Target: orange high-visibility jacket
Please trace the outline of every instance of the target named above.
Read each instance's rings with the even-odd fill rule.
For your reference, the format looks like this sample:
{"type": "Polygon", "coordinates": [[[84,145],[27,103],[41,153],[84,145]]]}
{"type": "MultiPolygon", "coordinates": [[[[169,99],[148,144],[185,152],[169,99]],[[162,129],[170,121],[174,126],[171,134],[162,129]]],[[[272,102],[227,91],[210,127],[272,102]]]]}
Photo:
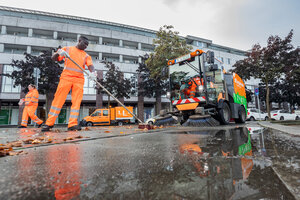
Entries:
{"type": "Polygon", "coordinates": [[[29,91],[25,97],[25,106],[38,106],[38,102],[39,94],[37,89],[32,89],[34,90],[29,91]]]}
{"type": "MultiPolygon", "coordinates": [[[[65,59],[65,64],[64,69],[61,75],[61,78],[66,79],[72,81],[77,81],[73,79],[80,79],[84,80],[84,74],[81,69],[78,68],[72,61],[67,58],[66,58],[63,56],[59,56],[58,59],[58,61],[63,61],[61,60],[65,59]]],[[[66,51],[74,61],[78,64],[84,69],[85,69],[85,66],[89,66],[93,65],[91,56],[90,56],[83,50],[81,50],[77,48],[74,46],[70,46],[68,47],[63,47],[62,49],[66,51]]]]}

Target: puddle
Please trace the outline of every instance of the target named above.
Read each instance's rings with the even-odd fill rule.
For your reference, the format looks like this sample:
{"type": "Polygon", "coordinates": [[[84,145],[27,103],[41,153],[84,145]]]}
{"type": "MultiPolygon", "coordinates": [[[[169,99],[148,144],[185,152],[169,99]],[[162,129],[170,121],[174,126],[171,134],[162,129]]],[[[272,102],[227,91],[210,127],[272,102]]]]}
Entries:
{"type": "Polygon", "coordinates": [[[299,194],[297,190],[300,186],[299,177],[299,139],[290,138],[273,131],[256,127],[248,128],[244,127],[236,128],[200,130],[171,127],[163,130],[153,131],[149,134],[139,134],[128,137],[114,137],[84,141],[75,144],[53,145],[28,150],[28,154],[20,156],[0,159],[1,170],[0,185],[0,199],[25,199],[33,197],[40,199],[217,199],[295,199],[288,189],[292,189],[295,194],[299,194]],[[277,173],[285,175],[280,178],[277,173]],[[289,188],[283,182],[289,183],[289,188]]]}

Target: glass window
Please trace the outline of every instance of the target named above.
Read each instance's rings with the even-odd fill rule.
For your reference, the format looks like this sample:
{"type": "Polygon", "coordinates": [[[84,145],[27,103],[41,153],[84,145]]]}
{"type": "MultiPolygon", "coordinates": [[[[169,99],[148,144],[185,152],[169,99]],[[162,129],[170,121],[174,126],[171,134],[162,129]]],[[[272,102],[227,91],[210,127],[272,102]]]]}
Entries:
{"type": "MultiPolygon", "coordinates": [[[[92,82],[90,79],[88,79],[87,75],[85,75],[84,90],[84,94],[96,94],[95,84],[93,80],[92,82]]],[[[90,73],[88,70],[86,71],[89,73],[90,73]]]]}
{"type": "Polygon", "coordinates": [[[108,116],[108,110],[103,110],[103,116],[108,116]]]}
{"type": "Polygon", "coordinates": [[[95,112],[91,115],[94,116],[101,116],[101,112],[103,111],[100,110],[95,112]]]}
{"type": "Polygon", "coordinates": [[[228,63],[229,65],[230,63],[230,58],[227,59],[228,63]]]}
{"type": "MultiPolygon", "coordinates": [[[[20,93],[20,88],[22,87],[18,86],[14,88],[13,86],[14,84],[14,80],[13,79],[9,77],[3,76],[2,79],[2,92],[5,93],[20,93]]],[[[3,73],[6,74],[4,73],[11,74],[14,70],[14,68],[12,66],[8,65],[4,65],[3,68],[3,73]]]]}

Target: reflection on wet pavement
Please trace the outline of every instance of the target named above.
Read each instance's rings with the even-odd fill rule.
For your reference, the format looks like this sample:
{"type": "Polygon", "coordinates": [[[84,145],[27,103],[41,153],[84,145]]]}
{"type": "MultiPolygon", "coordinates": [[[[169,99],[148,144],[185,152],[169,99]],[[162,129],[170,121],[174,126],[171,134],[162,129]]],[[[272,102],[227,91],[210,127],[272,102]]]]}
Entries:
{"type": "MultiPolygon", "coordinates": [[[[0,184],[0,199],[137,199],[295,199],[273,170],[286,170],[285,176],[292,180],[295,174],[299,180],[299,155],[295,152],[299,151],[299,140],[294,138],[294,143],[283,137],[274,137],[271,131],[258,128],[252,128],[248,129],[244,127],[220,130],[216,129],[204,130],[183,130],[177,131],[176,127],[172,127],[159,132],[151,132],[151,134],[134,134],[123,137],[100,138],[98,139],[60,145],[45,146],[28,149],[28,154],[19,156],[0,158],[1,171],[0,184]]],[[[295,181],[293,186],[300,185],[299,181],[295,181]]],[[[28,134],[38,134],[25,132],[22,137],[28,134]]],[[[107,128],[101,132],[106,135],[107,128]]]]}

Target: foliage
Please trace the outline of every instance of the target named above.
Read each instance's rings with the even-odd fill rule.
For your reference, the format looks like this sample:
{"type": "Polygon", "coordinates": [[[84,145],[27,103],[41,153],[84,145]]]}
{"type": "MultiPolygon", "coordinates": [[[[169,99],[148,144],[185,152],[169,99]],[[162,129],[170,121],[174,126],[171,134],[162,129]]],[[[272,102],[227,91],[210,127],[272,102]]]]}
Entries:
{"type": "MultiPolygon", "coordinates": [[[[105,75],[103,79],[99,79],[98,77],[98,80],[105,88],[117,98],[121,98],[125,97],[126,98],[130,98],[130,93],[131,95],[134,91],[132,90],[133,86],[133,84],[131,80],[123,77],[125,76],[123,74],[119,69],[119,68],[112,63],[110,62],[103,62],[108,70],[105,75]]],[[[110,100],[110,96],[108,95],[109,100],[110,100]]]]}
{"type": "Polygon", "coordinates": [[[151,97],[155,97],[159,94],[157,94],[158,90],[160,94],[165,94],[167,89],[168,83],[167,81],[160,79],[161,80],[156,80],[153,78],[151,78],[150,71],[145,62],[149,57],[149,55],[145,54],[147,55],[141,56],[140,55],[141,61],[137,70],[137,72],[140,76],[142,80],[139,84],[139,90],[142,96],[145,96],[151,98],[151,97]]]}
{"type": "Polygon", "coordinates": [[[180,38],[179,36],[179,32],[171,30],[174,28],[172,25],[164,25],[164,26],[160,28],[156,35],[157,38],[153,41],[155,48],[153,53],[150,53],[149,57],[145,62],[147,67],[150,71],[150,76],[155,80],[165,79],[168,77],[162,75],[161,72],[163,68],[163,67],[167,66],[167,62],[168,60],[176,58],[185,54],[189,53],[192,48],[190,45],[187,45],[186,41],[180,38]]]}
{"type": "MultiPolygon", "coordinates": [[[[267,41],[267,46],[262,48],[259,44],[255,44],[244,60],[239,61],[234,65],[235,69],[233,71],[240,75],[244,79],[249,81],[250,77],[260,79],[261,83],[265,86],[265,95],[266,99],[267,111],[270,117],[270,109],[269,105],[270,101],[270,87],[281,78],[285,76],[284,72],[288,72],[288,68],[294,67],[299,68],[299,64],[296,63],[298,59],[295,52],[294,48],[291,43],[293,34],[293,30],[291,30],[287,36],[283,40],[278,36],[270,36],[267,41]]],[[[271,91],[276,92],[277,91],[271,91]]]]}
{"type": "Polygon", "coordinates": [[[56,89],[57,85],[59,81],[59,76],[62,70],[51,58],[51,51],[44,51],[41,55],[37,56],[32,55],[24,52],[25,58],[24,60],[13,60],[11,64],[15,69],[11,74],[6,74],[6,76],[11,77],[14,81],[14,87],[19,86],[23,87],[23,92],[28,92],[27,86],[30,84],[36,84],[37,86],[35,74],[36,69],[40,71],[40,77],[38,81],[38,89],[39,93],[44,94],[54,93],[56,89]]]}

